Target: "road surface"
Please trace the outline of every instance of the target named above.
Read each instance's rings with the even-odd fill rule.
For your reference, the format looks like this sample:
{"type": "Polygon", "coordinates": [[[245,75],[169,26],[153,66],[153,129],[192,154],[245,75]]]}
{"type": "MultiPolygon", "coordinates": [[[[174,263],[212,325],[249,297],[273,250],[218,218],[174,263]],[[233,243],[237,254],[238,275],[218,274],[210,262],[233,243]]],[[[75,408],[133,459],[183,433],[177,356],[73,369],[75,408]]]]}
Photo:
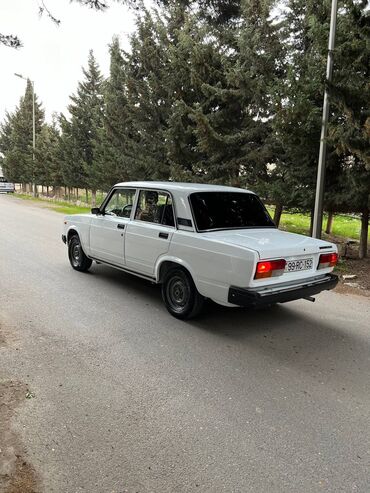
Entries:
{"type": "Polygon", "coordinates": [[[189,322],[177,321],[166,312],[157,286],[96,263],[88,274],[74,272],[69,266],[66,247],[61,242],[62,215],[12,197],[0,196],[0,344],[0,374],[3,381],[18,382],[28,389],[28,397],[13,411],[12,429],[38,479],[37,492],[54,493],[188,493],[369,492],[370,486],[370,298],[327,292],[318,296],[315,304],[302,300],[260,311],[232,310],[210,304],[202,318],[189,322]]]}

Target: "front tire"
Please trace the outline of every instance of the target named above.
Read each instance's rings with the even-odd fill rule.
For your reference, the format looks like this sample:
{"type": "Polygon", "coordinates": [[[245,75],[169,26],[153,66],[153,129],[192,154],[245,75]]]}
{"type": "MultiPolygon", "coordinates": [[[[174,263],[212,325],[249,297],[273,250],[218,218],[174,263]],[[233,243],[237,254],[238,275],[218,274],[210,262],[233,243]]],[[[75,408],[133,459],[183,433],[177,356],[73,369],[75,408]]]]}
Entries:
{"type": "Polygon", "coordinates": [[[70,239],[68,243],[68,254],[70,263],[73,269],[82,272],[86,272],[91,266],[92,260],[87,257],[83,251],[79,236],[75,234],[70,239]]]}
{"type": "Polygon", "coordinates": [[[162,297],[166,307],[170,314],[179,319],[185,320],[196,317],[201,311],[204,303],[204,298],[197,290],[192,278],[187,271],[179,267],[170,269],[166,274],[162,284],[162,297]]]}

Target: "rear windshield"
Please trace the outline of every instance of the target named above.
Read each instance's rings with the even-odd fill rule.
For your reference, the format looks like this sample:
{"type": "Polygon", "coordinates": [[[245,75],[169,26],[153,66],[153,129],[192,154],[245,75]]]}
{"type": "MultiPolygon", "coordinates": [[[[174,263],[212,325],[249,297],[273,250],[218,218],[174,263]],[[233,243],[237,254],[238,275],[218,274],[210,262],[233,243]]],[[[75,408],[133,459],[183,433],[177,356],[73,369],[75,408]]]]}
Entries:
{"type": "Polygon", "coordinates": [[[260,200],[256,195],[248,193],[228,192],[199,192],[190,195],[190,201],[192,206],[194,218],[198,231],[221,229],[248,228],[257,228],[276,227],[267,211],[260,200]]]}

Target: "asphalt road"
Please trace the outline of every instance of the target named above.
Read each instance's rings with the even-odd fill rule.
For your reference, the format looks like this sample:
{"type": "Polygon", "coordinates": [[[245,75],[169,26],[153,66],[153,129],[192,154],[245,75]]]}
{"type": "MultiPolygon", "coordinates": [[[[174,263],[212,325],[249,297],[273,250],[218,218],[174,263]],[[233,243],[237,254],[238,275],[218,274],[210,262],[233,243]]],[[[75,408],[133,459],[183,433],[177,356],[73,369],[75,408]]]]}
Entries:
{"type": "Polygon", "coordinates": [[[29,460],[41,478],[43,493],[149,493],[348,492],[370,492],[370,303],[368,298],[328,292],[319,295],[315,303],[299,301],[260,311],[232,310],[210,304],[201,319],[190,322],[177,321],[168,314],[162,304],[158,288],[144,281],[95,263],[88,274],[77,273],[69,267],[66,248],[60,240],[62,215],[7,196],[0,196],[0,323],[7,330],[8,344],[0,349],[0,375],[26,383],[35,395],[19,408],[12,422],[27,450],[29,460]]]}

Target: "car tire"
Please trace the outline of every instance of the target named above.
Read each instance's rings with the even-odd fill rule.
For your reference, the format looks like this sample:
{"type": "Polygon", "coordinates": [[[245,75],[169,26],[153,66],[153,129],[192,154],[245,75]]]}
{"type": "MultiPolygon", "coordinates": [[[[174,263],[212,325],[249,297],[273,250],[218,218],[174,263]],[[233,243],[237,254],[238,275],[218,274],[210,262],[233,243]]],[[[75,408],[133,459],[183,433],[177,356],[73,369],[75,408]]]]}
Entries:
{"type": "Polygon", "coordinates": [[[179,319],[184,320],[194,318],[201,312],[205,298],[198,292],[191,276],[185,269],[179,267],[170,269],[165,275],[162,285],[162,297],[166,307],[170,314],[179,319]]]}
{"type": "Polygon", "coordinates": [[[83,251],[79,236],[76,234],[69,239],[68,246],[68,254],[70,263],[73,269],[82,272],[86,272],[91,266],[92,260],[87,257],[83,251]]]}

